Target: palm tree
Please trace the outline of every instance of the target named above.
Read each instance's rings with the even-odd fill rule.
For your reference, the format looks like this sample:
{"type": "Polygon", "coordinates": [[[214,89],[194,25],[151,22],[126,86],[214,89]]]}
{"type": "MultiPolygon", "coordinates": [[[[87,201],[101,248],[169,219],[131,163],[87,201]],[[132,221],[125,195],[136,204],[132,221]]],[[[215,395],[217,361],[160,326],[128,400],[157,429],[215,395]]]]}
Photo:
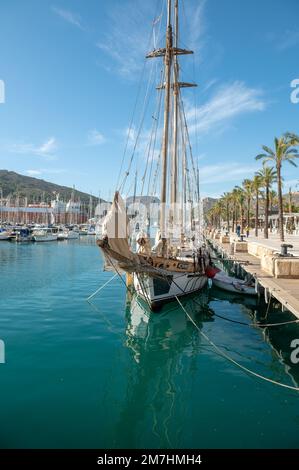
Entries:
{"type": "Polygon", "coordinates": [[[265,213],[264,211],[265,216],[264,237],[264,238],[268,239],[268,235],[269,215],[269,192],[271,187],[273,183],[277,181],[277,171],[272,168],[265,165],[263,165],[263,167],[257,174],[261,179],[262,186],[265,188],[265,213]]]}
{"type": "Polygon", "coordinates": [[[288,207],[289,213],[292,213],[292,208],[293,196],[292,189],[293,188],[289,187],[288,200],[288,207]]]}
{"type": "Polygon", "coordinates": [[[260,176],[256,175],[255,175],[252,182],[253,190],[255,197],[255,236],[258,237],[259,216],[259,197],[261,193],[260,188],[261,190],[262,184],[262,180],[260,176]]]}
{"type": "Polygon", "coordinates": [[[283,162],[288,162],[294,166],[297,166],[294,160],[299,157],[297,148],[296,148],[299,144],[299,136],[293,133],[286,133],[279,138],[275,137],[274,142],[274,150],[266,146],[262,146],[265,153],[260,154],[256,156],[256,160],[262,159],[264,162],[271,161],[275,163],[277,174],[277,183],[279,218],[279,222],[280,240],[284,242],[283,214],[282,180],[281,174],[282,166],[283,162]]]}
{"type": "Polygon", "coordinates": [[[269,193],[269,207],[271,214],[273,211],[273,206],[277,204],[277,194],[275,190],[270,190],[269,193]]]}
{"type": "Polygon", "coordinates": [[[227,229],[229,232],[230,228],[230,209],[231,195],[229,192],[225,192],[222,197],[223,204],[225,208],[226,221],[227,225],[227,229]]]}
{"type": "Polygon", "coordinates": [[[237,225],[238,215],[238,208],[239,204],[238,199],[238,191],[236,187],[232,190],[231,194],[231,198],[233,211],[233,218],[232,216],[233,222],[233,232],[234,232],[237,225]]]}
{"type": "Polygon", "coordinates": [[[218,200],[207,213],[207,218],[212,227],[216,228],[220,228],[221,226],[221,220],[222,208],[222,204],[220,200],[218,200]]]}
{"type": "Polygon", "coordinates": [[[237,201],[239,206],[240,212],[241,231],[241,235],[243,233],[244,229],[244,207],[245,197],[245,193],[243,189],[237,186],[236,188],[235,186],[236,193],[235,191],[237,201]]]}
{"type": "Polygon", "coordinates": [[[213,208],[214,209],[214,213],[215,227],[219,229],[221,228],[221,222],[223,210],[223,207],[221,199],[219,199],[216,203],[213,208]]]}
{"type": "Polygon", "coordinates": [[[247,202],[247,212],[246,223],[249,230],[250,227],[250,217],[251,203],[253,192],[253,184],[252,180],[248,179],[245,179],[242,183],[243,188],[244,188],[246,200],[247,202]]]}

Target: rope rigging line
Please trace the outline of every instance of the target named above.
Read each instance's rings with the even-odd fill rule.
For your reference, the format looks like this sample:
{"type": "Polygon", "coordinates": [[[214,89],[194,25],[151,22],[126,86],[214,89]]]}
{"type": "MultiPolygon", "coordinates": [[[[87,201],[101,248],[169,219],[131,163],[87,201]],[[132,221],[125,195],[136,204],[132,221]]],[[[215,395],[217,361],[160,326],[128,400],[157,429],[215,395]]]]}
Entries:
{"type": "MultiPolygon", "coordinates": [[[[186,315],[206,341],[212,346],[217,353],[239,368],[251,375],[252,375],[260,379],[281,387],[296,391],[299,391],[299,387],[295,387],[290,385],[284,384],[264,376],[246,367],[239,363],[222,350],[204,333],[201,330],[185,308],[182,304],[177,295],[174,297],[186,315]]],[[[173,280],[172,282],[183,292],[184,292],[173,280]]],[[[169,283],[167,276],[163,276],[165,280],[169,283]]]]}
{"type": "Polygon", "coordinates": [[[117,275],[117,273],[115,273],[109,280],[102,285],[92,294],[86,299],[88,301],[93,298],[96,294],[106,287],[117,275]]]}
{"type": "MultiPolygon", "coordinates": [[[[127,170],[121,183],[120,179],[123,168],[125,157],[129,144],[131,133],[133,129],[133,123],[138,100],[139,99],[140,91],[147,60],[145,59],[141,78],[140,83],[140,88],[136,100],[134,108],[134,112],[131,121],[130,126],[127,137],[125,149],[120,169],[119,174],[117,185],[119,192],[123,190],[128,176],[129,176],[133,160],[140,136],[142,130],[147,108],[149,101],[149,93],[150,93],[152,77],[154,69],[154,60],[151,64],[150,72],[147,84],[145,96],[144,97],[140,123],[134,145],[133,150],[129,162],[127,170]]],[[[147,49],[149,49],[151,42],[154,37],[154,32],[157,21],[155,19],[152,24],[152,27],[148,43],[147,49]]],[[[160,23],[159,28],[158,36],[160,35],[161,27],[161,21],[164,6],[164,2],[162,2],[161,12],[158,18],[160,23]]],[[[157,1],[156,14],[158,10],[160,0],[157,1]]],[[[157,15],[154,16],[157,18],[157,15]]]]}
{"type": "MultiPolygon", "coordinates": [[[[188,146],[189,147],[190,157],[193,172],[193,176],[195,183],[197,179],[197,173],[195,167],[195,166],[192,149],[189,132],[188,129],[186,116],[185,112],[184,105],[181,94],[180,92],[179,95],[181,106],[183,116],[183,120],[185,129],[188,146]]],[[[196,188],[196,193],[199,200],[199,196],[198,191],[196,188]]]]}
{"type": "Polygon", "coordinates": [[[185,308],[184,307],[177,296],[176,297],[177,301],[186,315],[193,324],[203,338],[214,348],[217,353],[226,359],[233,364],[247,373],[256,377],[260,379],[281,387],[299,392],[299,387],[297,387],[285,384],[279,382],[264,376],[246,367],[239,363],[222,350],[201,330],[185,308]]]}
{"type": "MultiPolygon", "coordinates": [[[[143,195],[143,191],[148,170],[149,162],[151,159],[150,168],[150,172],[149,179],[150,179],[153,161],[155,149],[159,123],[162,99],[162,93],[158,93],[157,100],[156,111],[152,117],[153,121],[149,144],[148,145],[147,157],[145,169],[142,178],[141,196],[143,195]]],[[[161,74],[161,81],[163,84],[164,76],[163,71],[161,74]]]]}
{"type": "Polygon", "coordinates": [[[142,110],[141,119],[137,134],[128,166],[126,171],[122,182],[119,187],[119,191],[120,193],[123,189],[125,185],[127,178],[130,174],[131,168],[135,154],[139,141],[139,140],[142,130],[145,118],[146,112],[147,107],[149,103],[149,96],[151,88],[150,84],[151,82],[154,67],[154,63],[152,63],[151,70],[149,77],[146,91],[143,102],[143,106],[142,110]]]}

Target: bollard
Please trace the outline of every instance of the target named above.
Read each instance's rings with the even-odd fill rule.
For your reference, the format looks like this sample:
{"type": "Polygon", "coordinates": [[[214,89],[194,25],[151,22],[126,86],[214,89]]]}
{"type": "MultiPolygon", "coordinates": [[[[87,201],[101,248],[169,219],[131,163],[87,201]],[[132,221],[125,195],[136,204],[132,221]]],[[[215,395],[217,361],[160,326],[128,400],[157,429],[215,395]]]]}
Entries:
{"type": "Polygon", "coordinates": [[[285,257],[289,256],[293,256],[292,254],[288,253],[288,248],[293,248],[293,245],[284,243],[282,244],[281,245],[281,249],[280,256],[285,257]]]}

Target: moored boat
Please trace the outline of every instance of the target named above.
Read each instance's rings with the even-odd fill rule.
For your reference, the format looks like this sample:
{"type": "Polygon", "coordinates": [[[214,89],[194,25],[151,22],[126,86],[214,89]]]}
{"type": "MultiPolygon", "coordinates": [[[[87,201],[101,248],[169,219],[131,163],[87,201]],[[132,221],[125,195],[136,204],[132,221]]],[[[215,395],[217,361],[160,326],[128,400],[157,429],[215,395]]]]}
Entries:
{"type": "MultiPolygon", "coordinates": [[[[153,310],[163,303],[174,300],[201,290],[207,283],[206,269],[209,259],[202,242],[201,228],[195,224],[195,204],[198,209],[198,220],[200,208],[199,181],[198,172],[195,168],[184,105],[181,94],[181,89],[196,86],[195,84],[181,81],[179,76],[180,72],[178,56],[194,53],[179,46],[179,0],[167,0],[166,43],[163,48],[156,48],[146,56],[148,59],[163,57],[162,83],[157,86],[158,93],[164,93],[164,107],[160,98],[154,115],[163,115],[163,129],[161,141],[157,135],[158,119],[154,118],[153,133],[148,144],[150,149],[153,142],[157,143],[157,153],[159,157],[159,166],[155,173],[148,172],[148,187],[156,187],[158,169],[160,173],[159,224],[159,234],[156,244],[152,246],[148,235],[150,222],[154,217],[150,210],[139,219],[147,221],[144,227],[139,227],[141,234],[136,236],[137,251],[132,250],[130,227],[126,207],[120,193],[123,189],[130,171],[126,172],[122,184],[117,188],[112,206],[103,224],[102,238],[96,241],[105,256],[106,264],[118,272],[125,271],[128,275],[128,282],[153,310]]],[[[138,184],[137,175],[130,187],[134,187],[133,202],[136,206],[136,188],[138,184]]],[[[138,211],[134,209],[130,219],[134,223],[138,211]]],[[[147,173],[145,169],[141,184],[143,190],[147,173]]],[[[156,190],[155,190],[148,197],[156,196],[156,190]]],[[[133,164],[130,157],[129,169],[133,164]]]]}
{"type": "Polygon", "coordinates": [[[213,278],[213,285],[223,290],[234,293],[255,296],[257,295],[254,284],[250,281],[241,280],[228,275],[223,271],[218,271],[213,278]]]}
{"type": "Polygon", "coordinates": [[[57,240],[65,240],[78,239],[79,237],[79,231],[72,230],[68,229],[66,229],[58,233],[57,238],[57,240]]]}
{"type": "Polygon", "coordinates": [[[1,229],[0,227],[0,240],[10,240],[12,236],[12,233],[9,231],[5,229],[1,229]]]}
{"type": "Polygon", "coordinates": [[[12,235],[10,234],[12,233],[5,231],[7,230],[2,230],[4,231],[0,231],[0,240],[10,240],[12,235]]]}
{"type": "Polygon", "coordinates": [[[22,228],[16,232],[15,241],[19,243],[25,243],[32,242],[33,240],[32,231],[27,227],[23,228],[22,228]]]}
{"type": "Polygon", "coordinates": [[[44,242],[57,241],[57,233],[54,229],[45,227],[46,228],[41,228],[33,230],[32,234],[32,238],[34,242],[44,242]]]}

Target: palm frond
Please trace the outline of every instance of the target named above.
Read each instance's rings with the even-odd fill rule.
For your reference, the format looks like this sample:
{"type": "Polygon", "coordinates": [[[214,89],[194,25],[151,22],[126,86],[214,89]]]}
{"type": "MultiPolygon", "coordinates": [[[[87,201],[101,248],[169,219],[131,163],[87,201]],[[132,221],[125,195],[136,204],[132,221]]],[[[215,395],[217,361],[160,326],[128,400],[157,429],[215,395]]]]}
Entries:
{"type": "Polygon", "coordinates": [[[269,155],[274,156],[275,156],[275,154],[273,150],[269,147],[267,146],[262,146],[263,150],[269,154],[269,155]]]}
{"type": "Polygon", "coordinates": [[[285,155],[291,154],[292,153],[297,154],[298,152],[298,150],[296,148],[292,147],[288,149],[285,153],[285,155]]]}
{"type": "Polygon", "coordinates": [[[264,158],[266,159],[270,157],[266,154],[259,154],[254,158],[257,160],[264,159],[264,158]]]}
{"type": "Polygon", "coordinates": [[[286,161],[287,161],[295,167],[299,166],[294,162],[294,161],[290,159],[286,159],[286,161]]]}
{"type": "Polygon", "coordinates": [[[291,145],[299,145],[299,136],[297,134],[289,132],[286,132],[284,135],[284,137],[288,140],[291,145]]]}

